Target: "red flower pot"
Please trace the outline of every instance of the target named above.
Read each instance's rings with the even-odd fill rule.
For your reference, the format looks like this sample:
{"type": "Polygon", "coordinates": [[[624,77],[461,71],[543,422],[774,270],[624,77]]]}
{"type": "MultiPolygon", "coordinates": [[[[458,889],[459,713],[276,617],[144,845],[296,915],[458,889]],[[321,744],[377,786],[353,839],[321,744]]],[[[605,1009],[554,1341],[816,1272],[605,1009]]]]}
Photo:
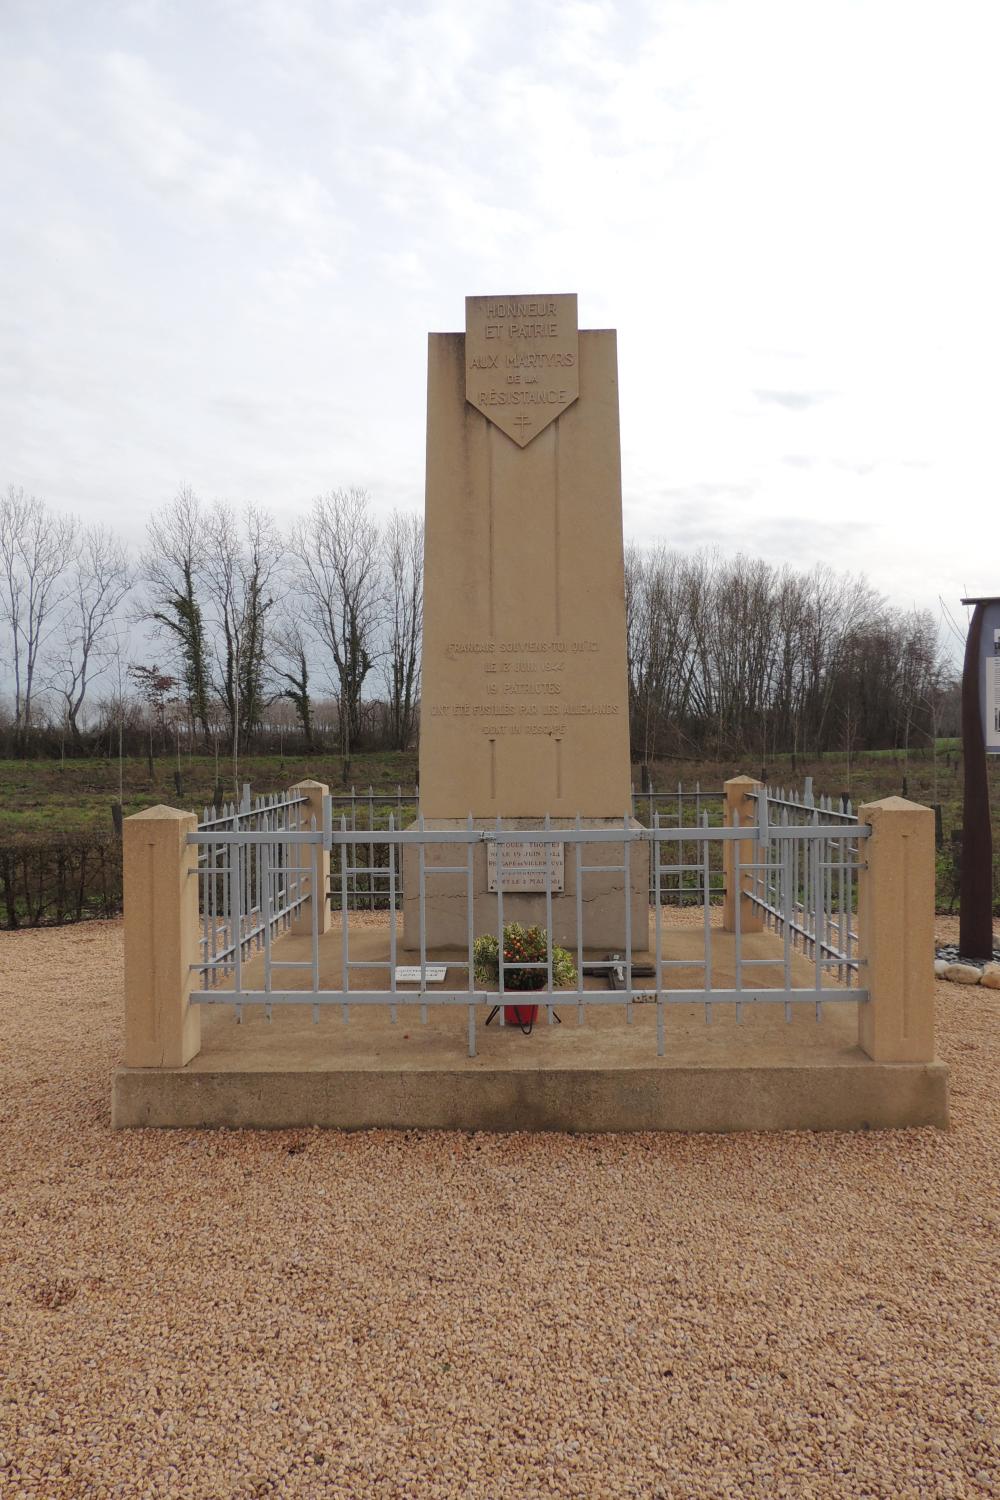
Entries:
{"type": "Polygon", "coordinates": [[[504,1005],[504,1026],[516,1026],[527,1030],[536,1023],[539,1006],[535,1005],[504,1005]]]}

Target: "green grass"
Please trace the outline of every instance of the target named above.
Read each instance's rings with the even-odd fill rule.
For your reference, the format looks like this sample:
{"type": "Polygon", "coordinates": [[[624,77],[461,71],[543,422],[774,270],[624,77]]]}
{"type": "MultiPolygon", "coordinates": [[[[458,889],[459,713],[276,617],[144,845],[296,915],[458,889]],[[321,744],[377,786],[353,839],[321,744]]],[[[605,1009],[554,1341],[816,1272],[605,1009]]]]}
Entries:
{"type": "MultiPolygon", "coordinates": [[[[940,740],[936,761],[929,750],[865,752],[852,757],[850,765],[843,754],[793,759],[788,755],[767,757],[767,778],[772,784],[801,787],[806,775],[813,775],[815,792],[838,796],[846,790],[855,804],[902,792],[904,776],[911,800],[942,805],[946,838],[961,822],[962,760],[957,741],[940,740]]],[[[119,796],[119,768],[117,760],[0,761],[0,832],[42,832],[110,825],[112,804],[119,796]]],[[[126,758],[121,769],[125,814],[162,802],[200,810],[211,801],[216,783],[216,764],[212,756],[181,757],[182,795],[177,794],[174,777],[179,765],[174,757],[155,758],[151,777],[146,758],[126,758]]],[[[249,781],[255,793],[277,791],[307,777],[325,781],[335,793],[345,790],[338,757],[249,756],[240,766],[240,781],[249,781]]],[[[394,793],[397,785],[412,790],[417,774],[416,752],[361,754],[352,761],[349,782],[361,793],[371,785],[383,795],[394,793]]],[[[738,774],[761,775],[759,763],[707,760],[654,762],[650,770],[656,790],[670,790],[680,780],[690,789],[698,779],[704,787],[720,787],[727,777],[738,774]]],[[[1000,839],[1000,756],[990,761],[991,801],[1000,839]]],[[[230,767],[223,762],[219,769],[226,797],[235,793],[230,767]]],[[[632,772],[637,789],[641,781],[638,766],[632,772]]]]}
{"type": "MultiPolygon", "coordinates": [[[[937,738],[934,750],[927,747],[911,748],[908,755],[909,762],[916,763],[924,761],[933,761],[935,754],[939,757],[944,754],[961,752],[961,741],[959,737],[937,738]]],[[[906,758],[908,754],[898,749],[861,750],[853,754],[852,760],[862,762],[869,760],[887,760],[898,761],[906,758]]],[[[833,756],[828,752],[822,759],[832,758],[846,761],[846,756],[839,753],[833,756]]]]}
{"type": "MultiPolygon", "coordinates": [[[[111,826],[111,806],[119,797],[119,765],[117,760],[0,761],[0,836],[17,832],[41,833],[111,826]]],[[[182,794],[178,794],[174,778],[179,766],[175,757],[155,758],[151,777],[146,757],[126,759],[121,768],[123,809],[127,815],[159,803],[201,811],[212,799],[216,783],[216,762],[212,756],[180,757],[182,794]]],[[[281,790],[306,777],[327,782],[333,792],[345,791],[339,758],[320,756],[250,756],[240,764],[240,782],[249,781],[255,794],[281,790]]],[[[350,781],[360,793],[370,785],[383,794],[394,793],[398,783],[405,792],[413,787],[416,774],[415,752],[356,756],[351,765],[350,781]]],[[[219,769],[225,797],[237,795],[230,766],[223,762],[219,769]]]]}
{"type": "MultiPolygon", "coordinates": [[[[772,785],[801,788],[806,775],[812,775],[816,794],[849,795],[855,805],[904,792],[916,802],[941,804],[944,842],[938,861],[938,905],[947,910],[954,900],[951,833],[962,828],[962,757],[958,740],[939,740],[934,754],[930,749],[864,752],[848,757],[828,752],[820,757],[770,756],[765,769],[772,785]]],[[[0,761],[0,837],[21,833],[31,835],[111,827],[111,808],[119,793],[119,764],[114,760],[0,761]]],[[[200,811],[212,799],[218,769],[212,756],[181,757],[182,795],[175,788],[176,758],[154,759],[152,776],[146,758],[127,759],[121,768],[125,815],[161,802],[200,811]]],[[[325,781],[335,793],[345,790],[340,760],[331,756],[287,756],[250,756],[240,765],[240,781],[249,781],[255,793],[275,792],[307,777],[325,781]]],[[[357,755],[352,764],[348,781],[361,793],[371,785],[388,800],[399,784],[405,793],[413,788],[417,771],[416,752],[357,755]]],[[[705,789],[720,788],[728,777],[738,774],[761,775],[760,763],[706,760],[655,762],[650,769],[654,788],[662,792],[675,788],[679,779],[690,790],[697,779],[705,789]]],[[[1000,847],[1000,757],[990,758],[989,773],[993,822],[1000,847]]],[[[231,772],[224,762],[218,766],[227,798],[235,795],[231,772]]],[[[634,785],[640,786],[640,769],[633,767],[634,785]]]]}
{"type": "MultiPolygon", "coordinates": [[[[901,751],[873,751],[847,756],[830,753],[814,757],[770,756],[764,768],[760,763],[700,760],[656,762],[650,767],[653,789],[667,791],[681,781],[689,788],[699,779],[703,788],[719,788],[730,775],[745,774],[760,778],[763,769],[771,786],[801,790],[806,776],[812,776],[815,795],[826,794],[837,798],[846,791],[856,810],[860,804],[905,793],[910,800],[926,805],[941,804],[943,840],[937,859],[937,905],[939,910],[957,909],[952,834],[962,831],[963,764],[959,740],[938,740],[935,754],[929,749],[911,750],[907,756],[901,751]]],[[[995,888],[1000,898],[1000,755],[988,758],[991,813],[995,839],[995,888]]],[[[639,785],[638,767],[634,782],[639,785]]]]}

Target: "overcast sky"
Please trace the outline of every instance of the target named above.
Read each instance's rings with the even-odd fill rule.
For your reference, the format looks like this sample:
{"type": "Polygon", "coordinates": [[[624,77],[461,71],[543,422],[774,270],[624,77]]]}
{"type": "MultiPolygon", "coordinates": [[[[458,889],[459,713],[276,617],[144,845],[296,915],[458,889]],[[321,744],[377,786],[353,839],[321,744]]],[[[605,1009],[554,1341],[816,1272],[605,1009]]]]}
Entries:
{"type": "Polygon", "coordinates": [[[89,519],[114,520],[139,539],[144,517],[186,481],[206,498],[262,501],[287,520],[321,489],[363,483],[383,508],[422,504],[426,331],[463,328],[465,294],[578,291],[581,326],[618,328],[626,536],[752,550],[776,561],[863,569],[895,603],[932,605],[967,591],[1000,593],[999,314],[997,7],[993,0],[745,0],[647,4],[341,0],[0,0],[0,109],[4,117],[0,380],[1,486],[13,482],[89,519]]]}

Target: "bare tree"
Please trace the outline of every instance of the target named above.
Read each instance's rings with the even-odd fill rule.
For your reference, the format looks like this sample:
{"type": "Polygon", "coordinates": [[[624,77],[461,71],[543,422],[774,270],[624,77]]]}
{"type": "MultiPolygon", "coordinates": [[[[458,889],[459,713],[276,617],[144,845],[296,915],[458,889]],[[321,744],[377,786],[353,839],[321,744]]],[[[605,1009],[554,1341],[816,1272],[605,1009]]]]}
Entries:
{"type": "Polygon", "coordinates": [[[316,748],[314,732],[313,704],[310,692],[309,639],[303,620],[298,615],[286,615],[273,630],[272,636],[275,653],[275,674],[280,684],[279,694],[293,705],[303,736],[306,750],[310,752],[316,748]]]}
{"type": "Polygon", "coordinates": [[[115,626],[119,610],[131,587],[131,570],[125,546],[105,526],[84,527],[77,540],[73,564],[68,571],[68,589],[63,617],[63,647],[56,668],[54,680],[65,706],[66,720],[75,748],[82,748],[80,716],[89,688],[108,668],[114,658],[118,640],[115,626]]]}
{"type": "Polygon", "coordinates": [[[30,742],[35,694],[40,681],[40,668],[43,651],[57,620],[66,590],[65,575],[77,526],[71,518],[53,515],[39,498],[27,495],[21,487],[10,486],[0,501],[0,616],[7,628],[14,683],[14,753],[24,754],[30,742]]]}
{"type": "Polygon", "coordinates": [[[276,602],[282,550],[273,521],[266,513],[252,507],[246,509],[242,534],[231,506],[216,503],[207,520],[208,546],[204,568],[205,587],[215,630],[215,651],[220,674],[217,692],[227,720],[227,730],[235,760],[261,722],[264,705],[264,681],[268,618],[276,602]]]}
{"type": "Polygon", "coordinates": [[[946,676],[932,619],[890,608],[862,576],[839,575],[822,566],[801,575],[743,555],[726,558],[713,551],[684,556],[660,546],[626,554],[626,595],[631,726],[633,750],[646,761],[668,747],[735,756],[755,750],[826,748],[835,743],[843,726],[852,745],[908,744],[913,732],[932,732],[932,704],[941,700],[946,676]]]}
{"type": "Polygon", "coordinates": [[[633,744],[644,764],[656,757],[660,739],[669,730],[675,740],[680,735],[689,712],[689,697],[694,664],[684,566],[680,556],[660,544],[645,552],[630,545],[625,558],[626,622],[633,744]]]}
{"type": "Polygon", "coordinates": [[[361,730],[361,696],[364,682],[374,664],[382,589],[380,573],[381,554],[379,528],[370,511],[370,499],[365,489],[353,488],[333,490],[315,500],[310,517],[293,529],[291,545],[298,561],[298,584],[309,609],[313,627],[332,657],[338,704],[341,753],[346,767],[361,730]]]}
{"type": "Polygon", "coordinates": [[[383,666],[387,697],[390,739],[394,749],[405,750],[411,743],[416,725],[419,689],[423,604],[423,523],[417,515],[395,511],[391,516],[384,533],[387,647],[383,666]]]}
{"type": "Polygon", "coordinates": [[[198,589],[202,585],[208,542],[206,518],[201,503],[190,487],[182,486],[176,497],[153,517],[147,527],[148,545],[142,557],[142,570],[149,590],[143,616],[153,622],[157,632],[165,631],[174,648],[186,688],[191,731],[200,732],[206,747],[210,739],[209,706],[210,689],[203,609],[198,589]]]}

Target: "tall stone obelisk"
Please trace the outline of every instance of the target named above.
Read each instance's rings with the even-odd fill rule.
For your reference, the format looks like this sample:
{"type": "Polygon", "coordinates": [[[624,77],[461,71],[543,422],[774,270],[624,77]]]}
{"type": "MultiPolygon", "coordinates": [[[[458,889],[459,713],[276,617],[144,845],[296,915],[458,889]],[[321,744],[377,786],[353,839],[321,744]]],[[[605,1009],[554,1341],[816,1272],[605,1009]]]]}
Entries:
{"type": "MultiPolygon", "coordinates": [[[[576,941],[576,861],[555,845],[548,870],[540,845],[517,841],[517,826],[540,825],[547,813],[558,830],[580,815],[586,828],[629,819],[631,800],[616,335],[613,331],[578,331],[576,295],[468,297],[465,332],[429,335],[423,656],[420,749],[420,810],[429,828],[463,827],[469,814],[482,829],[502,818],[511,841],[475,848],[474,917],[477,933],[497,929],[497,860],[502,864],[505,920],[545,923],[545,876],[553,878],[553,936],[559,943],[576,941]]],[[[628,865],[628,871],[584,874],[585,940],[590,947],[619,947],[624,941],[627,903],[633,933],[643,933],[648,911],[648,861],[644,845],[583,845],[582,864],[628,865]]],[[[427,944],[462,947],[467,940],[467,894],[464,876],[434,868],[465,866],[466,848],[441,844],[426,846],[425,930],[427,944]]],[[[416,852],[404,855],[404,945],[419,945],[419,885],[416,852]]]]}
{"type": "Polygon", "coordinates": [[[630,779],[616,332],[578,331],[576,295],[468,297],[465,334],[429,335],[424,620],[420,754],[421,811],[428,818],[544,816],[621,817],[629,803],[630,779]]]}

